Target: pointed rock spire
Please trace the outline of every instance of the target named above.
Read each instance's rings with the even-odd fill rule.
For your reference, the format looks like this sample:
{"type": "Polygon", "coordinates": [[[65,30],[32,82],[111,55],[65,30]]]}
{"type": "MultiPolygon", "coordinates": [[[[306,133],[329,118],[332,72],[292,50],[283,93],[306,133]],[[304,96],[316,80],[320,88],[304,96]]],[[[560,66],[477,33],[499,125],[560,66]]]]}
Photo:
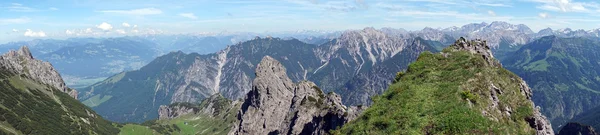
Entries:
{"type": "Polygon", "coordinates": [[[246,96],[237,115],[239,123],[234,126],[229,134],[326,134],[331,130],[341,126],[349,121],[362,111],[356,108],[349,109],[341,104],[341,97],[333,93],[325,95],[314,83],[307,81],[302,81],[298,83],[293,83],[286,74],[286,70],[281,63],[269,56],[265,56],[256,68],[256,77],[253,82],[252,89],[246,96]]]}
{"type": "Polygon", "coordinates": [[[23,56],[30,59],[33,59],[33,57],[31,53],[31,52],[27,46],[22,46],[18,51],[17,53],[21,56],[23,56]]]}

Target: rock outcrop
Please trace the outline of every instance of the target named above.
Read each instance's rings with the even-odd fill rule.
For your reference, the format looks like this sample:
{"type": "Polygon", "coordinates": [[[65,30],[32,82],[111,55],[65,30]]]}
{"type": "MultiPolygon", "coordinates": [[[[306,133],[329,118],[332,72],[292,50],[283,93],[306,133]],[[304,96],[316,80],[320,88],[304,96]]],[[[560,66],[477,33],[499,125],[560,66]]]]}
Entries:
{"type": "Polygon", "coordinates": [[[168,106],[164,105],[161,105],[158,111],[159,115],[159,119],[171,119],[184,115],[192,113],[196,113],[200,110],[196,107],[190,105],[192,104],[186,103],[176,103],[168,106]]]}
{"type": "Polygon", "coordinates": [[[490,48],[487,44],[487,41],[479,39],[468,41],[465,38],[461,37],[451,46],[455,49],[452,50],[459,51],[467,51],[472,53],[473,54],[480,55],[486,60],[488,65],[494,66],[498,66],[501,65],[494,57],[490,48]]]}
{"type": "Polygon", "coordinates": [[[0,57],[0,66],[4,69],[15,72],[19,74],[24,74],[29,77],[33,80],[37,81],[43,84],[49,85],[61,91],[66,93],[77,100],[78,91],[68,88],[60,75],[49,62],[45,62],[40,60],[34,59],[31,52],[27,46],[23,46],[18,50],[12,50],[5,54],[0,57]]]}
{"type": "Polygon", "coordinates": [[[227,99],[218,93],[207,98],[205,99],[198,105],[190,103],[174,103],[170,105],[166,106],[167,105],[161,105],[158,111],[159,113],[159,119],[171,119],[188,114],[198,114],[200,113],[210,117],[214,117],[232,111],[238,111],[234,109],[240,109],[234,107],[240,104],[237,102],[233,102],[227,99]]]}
{"type": "Polygon", "coordinates": [[[598,135],[598,134],[594,129],[593,127],[586,125],[585,125],[578,123],[568,123],[561,129],[558,135],[598,135]]]}
{"type": "Polygon", "coordinates": [[[234,126],[229,134],[324,134],[328,134],[328,131],[340,127],[356,116],[361,111],[354,107],[348,108],[341,103],[341,97],[334,93],[324,94],[314,83],[307,81],[302,81],[298,83],[293,83],[286,73],[286,69],[277,61],[269,56],[265,56],[256,68],[256,77],[253,82],[252,89],[246,96],[244,101],[238,114],[238,119],[239,123],[234,126]]]}

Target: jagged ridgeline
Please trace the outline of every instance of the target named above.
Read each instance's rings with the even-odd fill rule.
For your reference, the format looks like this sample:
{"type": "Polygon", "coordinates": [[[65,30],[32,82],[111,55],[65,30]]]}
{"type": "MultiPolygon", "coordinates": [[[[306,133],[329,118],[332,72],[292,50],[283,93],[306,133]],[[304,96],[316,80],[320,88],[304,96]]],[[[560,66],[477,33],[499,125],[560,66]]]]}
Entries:
{"type": "Polygon", "coordinates": [[[256,71],[256,77],[253,81],[252,86],[252,90],[248,92],[243,101],[231,101],[222,96],[218,93],[206,99],[201,104],[183,103],[175,103],[167,106],[163,104],[158,111],[160,119],[145,122],[141,125],[129,124],[120,127],[123,134],[145,133],[150,134],[248,134],[252,135],[257,134],[326,134],[331,130],[336,129],[351,120],[357,117],[363,109],[359,107],[347,107],[343,105],[340,96],[332,92],[326,94],[312,82],[308,81],[302,81],[295,83],[290,79],[286,73],[286,69],[280,62],[269,56],[265,56],[257,66],[256,71]]]}
{"type": "Polygon", "coordinates": [[[27,47],[23,47],[17,51],[11,51],[4,55],[0,56],[0,134],[42,134],[55,135],[78,134],[116,134],[120,131],[110,122],[105,120],[93,111],[76,100],[77,91],[66,87],[60,76],[49,63],[34,59],[27,47]]]}
{"type": "Polygon", "coordinates": [[[521,78],[502,67],[500,63],[494,58],[485,41],[477,40],[467,41],[463,38],[460,39],[440,53],[435,54],[427,52],[421,54],[415,63],[410,64],[406,72],[398,73],[396,80],[383,95],[373,98],[374,104],[363,113],[359,118],[345,125],[339,130],[332,132],[336,134],[491,134],[554,134],[551,126],[544,116],[542,116],[531,100],[532,92],[521,78]]]}

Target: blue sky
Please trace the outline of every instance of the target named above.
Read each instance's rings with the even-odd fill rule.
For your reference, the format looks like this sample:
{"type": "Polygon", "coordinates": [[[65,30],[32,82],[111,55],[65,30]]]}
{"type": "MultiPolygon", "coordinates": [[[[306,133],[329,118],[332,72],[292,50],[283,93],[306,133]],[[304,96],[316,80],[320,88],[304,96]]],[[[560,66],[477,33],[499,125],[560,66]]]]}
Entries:
{"type": "Polygon", "coordinates": [[[0,43],[38,38],[53,38],[118,36],[157,33],[175,34],[184,33],[237,32],[267,32],[305,30],[332,30],[361,29],[365,27],[372,27],[379,28],[383,27],[402,28],[409,30],[418,30],[428,27],[436,28],[440,27],[461,26],[468,23],[474,23],[498,21],[504,21],[515,24],[526,24],[535,31],[549,27],[555,29],[565,28],[580,29],[593,29],[600,28],[600,1],[568,0],[190,0],[167,0],[60,0],[20,1],[3,0],[0,4],[0,33],[0,43]]]}

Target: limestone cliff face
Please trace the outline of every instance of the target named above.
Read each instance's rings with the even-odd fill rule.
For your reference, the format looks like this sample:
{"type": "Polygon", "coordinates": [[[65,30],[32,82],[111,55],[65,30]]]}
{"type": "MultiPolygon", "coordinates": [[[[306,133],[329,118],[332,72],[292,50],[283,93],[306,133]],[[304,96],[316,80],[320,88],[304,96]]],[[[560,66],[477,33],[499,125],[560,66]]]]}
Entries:
{"type": "Polygon", "coordinates": [[[253,82],[252,89],[246,96],[244,101],[238,114],[238,122],[232,129],[229,134],[327,134],[329,130],[333,129],[346,123],[350,120],[351,116],[355,116],[360,110],[352,110],[341,104],[341,97],[334,93],[324,94],[314,83],[307,81],[302,81],[298,83],[293,83],[286,73],[286,69],[276,60],[266,55],[257,66],[256,71],[256,77],[253,82]]]}
{"type": "Polygon", "coordinates": [[[18,51],[12,50],[5,54],[0,57],[0,67],[6,70],[13,71],[19,74],[24,74],[32,79],[41,83],[49,85],[59,90],[68,94],[72,97],[77,99],[78,91],[68,88],[60,75],[49,62],[45,62],[40,60],[34,59],[31,52],[27,46],[22,46],[18,51]]]}

